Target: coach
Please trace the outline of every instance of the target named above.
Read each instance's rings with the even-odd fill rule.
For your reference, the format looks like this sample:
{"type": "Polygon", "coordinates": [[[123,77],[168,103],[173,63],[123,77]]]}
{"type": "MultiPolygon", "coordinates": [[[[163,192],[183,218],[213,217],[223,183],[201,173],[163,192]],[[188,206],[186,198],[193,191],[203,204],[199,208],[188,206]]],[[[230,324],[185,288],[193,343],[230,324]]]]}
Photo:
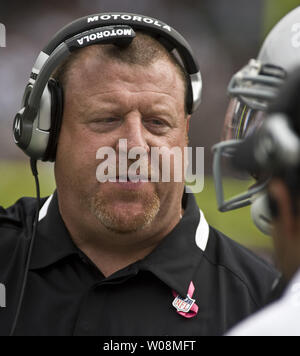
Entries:
{"type": "Polygon", "coordinates": [[[137,15],[106,14],[83,18],[70,25],[52,40],[36,61],[25,95],[23,107],[17,115],[14,124],[15,141],[32,159],[55,160],[55,175],[57,190],[47,200],[42,198],[37,227],[34,223],[36,199],[24,197],[11,207],[0,211],[0,282],[6,286],[6,308],[0,308],[0,333],[19,335],[219,335],[261,306],[270,290],[276,275],[272,269],[249,252],[208,225],[192,194],[184,191],[184,182],[153,182],[149,181],[123,182],[116,166],[116,182],[98,183],[96,172],[99,162],[95,156],[100,147],[108,147],[119,153],[119,139],[126,139],[128,148],[142,148],[149,153],[152,147],[183,148],[187,145],[190,116],[199,102],[201,83],[200,73],[193,69],[193,58],[189,48],[175,30],[160,21],[137,15]],[[175,47],[182,55],[184,68],[169,51],[175,47]],[[36,226],[36,237],[30,253],[30,239],[36,226]],[[28,262],[28,275],[24,284],[26,261],[28,262]],[[45,114],[49,105],[50,118],[45,114]],[[101,26],[108,26],[103,33],[101,26]]]}

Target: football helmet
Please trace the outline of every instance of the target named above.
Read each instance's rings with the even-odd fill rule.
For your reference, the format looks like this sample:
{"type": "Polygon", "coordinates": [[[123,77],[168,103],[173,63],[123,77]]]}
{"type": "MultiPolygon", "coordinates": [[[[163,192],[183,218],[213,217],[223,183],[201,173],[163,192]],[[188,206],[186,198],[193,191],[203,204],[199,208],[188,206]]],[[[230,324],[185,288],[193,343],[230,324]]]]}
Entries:
{"type": "Polygon", "coordinates": [[[271,216],[267,209],[267,205],[262,197],[270,177],[261,175],[254,171],[249,172],[256,183],[243,192],[225,201],[223,182],[222,161],[227,157],[231,157],[245,139],[253,134],[262,124],[266,117],[266,112],[278,95],[280,88],[287,78],[300,63],[300,8],[299,6],[280,20],[270,32],[263,43],[256,60],[252,58],[247,65],[233,75],[228,86],[228,92],[230,100],[226,114],[220,143],[214,145],[212,149],[214,154],[213,165],[213,173],[217,199],[218,209],[223,212],[243,207],[252,204],[252,217],[260,217],[264,224],[254,219],[254,223],[265,233],[269,233],[270,225],[264,223],[271,220],[271,216]],[[265,204],[257,204],[263,200],[265,204]],[[253,204],[257,199],[257,203],[253,204]]]}

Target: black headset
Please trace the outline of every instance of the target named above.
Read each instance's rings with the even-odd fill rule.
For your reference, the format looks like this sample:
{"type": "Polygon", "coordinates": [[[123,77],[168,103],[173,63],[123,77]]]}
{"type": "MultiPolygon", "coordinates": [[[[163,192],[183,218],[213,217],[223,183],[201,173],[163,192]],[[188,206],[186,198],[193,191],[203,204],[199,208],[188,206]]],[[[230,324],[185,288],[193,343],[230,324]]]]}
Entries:
{"type": "Polygon", "coordinates": [[[118,46],[128,46],[135,37],[135,30],[145,31],[157,40],[170,52],[176,51],[181,59],[188,79],[187,98],[187,110],[189,114],[195,111],[201,102],[202,82],[198,64],[188,43],[178,32],[168,25],[156,19],[135,14],[127,13],[103,13],[83,17],[69,24],[56,33],[49,43],[39,54],[32,70],[29,81],[24,92],[21,110],[15,116],[13,127],[14,142],[31,158],[46,161],[55,161],[56,147],[63,114],[63,91],[60,83],[50,77],[53,72],[74,50],[96,44],[114,44],[118,46]]]}

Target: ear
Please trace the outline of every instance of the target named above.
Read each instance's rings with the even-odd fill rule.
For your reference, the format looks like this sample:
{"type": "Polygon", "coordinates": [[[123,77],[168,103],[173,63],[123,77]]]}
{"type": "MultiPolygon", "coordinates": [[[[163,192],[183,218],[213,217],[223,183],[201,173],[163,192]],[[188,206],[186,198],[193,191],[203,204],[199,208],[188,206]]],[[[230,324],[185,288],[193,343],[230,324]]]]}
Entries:
{"type": "MultiPolygon", "coordinates": [[[[188,115],[185,117],[186,123],[185,140],[186,141],[185,143],[187,147],[189,144],[189,127],[190,123],[191,115],[188,115]]],[[[189,160],[188,155],[184,155],[184,166],[187,168],[189,164],[189,160]]],[[[186,171],[183,173],[186,174],[186,171]]]]}
{"type": "Polygon", "coordinates": [[[293,239],[297,236],[298,231],[297,230],[298,226],[297,219],[293,213],[292,204],[292,198],[290,193],[287,187],[282,180],[278,179],[273,179],[269,185],[269,193],[274,201],[277,203],[278,212],[278,216],[274,220],[279,223],[286,238],[293,239]]]}

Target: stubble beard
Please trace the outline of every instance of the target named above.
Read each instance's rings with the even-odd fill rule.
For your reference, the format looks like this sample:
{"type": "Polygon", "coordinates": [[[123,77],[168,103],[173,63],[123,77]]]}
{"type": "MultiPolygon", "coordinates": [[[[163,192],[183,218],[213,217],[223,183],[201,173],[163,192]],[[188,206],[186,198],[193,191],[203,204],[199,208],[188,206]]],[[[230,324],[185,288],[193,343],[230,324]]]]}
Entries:
{"type": "Polygon", "coordinates": [[[119,194],[114,192],[111,194],[105,194],[101,191],[99,191],[90,199],[90,209],[92,213],[100,223],[104,225],[109,230],[121,234],[126,234],[136,232],[144,229],[152,223],[159,212],[160,206],[160,200],[156,192],[153,193],[145,192],[130,191],[121,193],[122,201],[132,202],[139,201],[143,201],[143,208],[141,212],[137,214],[130,214],[130,211],[126,212],[127,211],[118,212],[113,209],[112,206],[114,199],[114,194],[119,194]]]}

